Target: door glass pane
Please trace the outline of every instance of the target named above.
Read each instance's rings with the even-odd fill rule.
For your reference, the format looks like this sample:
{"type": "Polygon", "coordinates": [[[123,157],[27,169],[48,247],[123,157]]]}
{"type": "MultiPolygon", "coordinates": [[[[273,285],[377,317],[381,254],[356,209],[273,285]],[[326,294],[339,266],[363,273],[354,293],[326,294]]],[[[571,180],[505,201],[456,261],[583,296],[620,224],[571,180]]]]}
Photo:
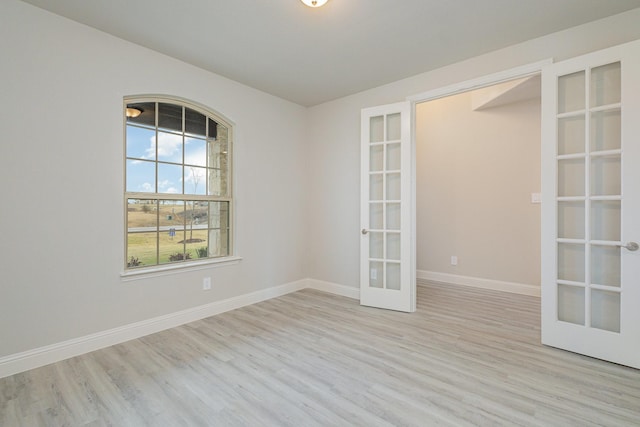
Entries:
{"type": "Polygon", "coordinates": [[[400,263],[386,263],[386,289],[399,290],[401,289],[400,272],[401,274],[400,267],[400,263]]]}
{"type": "Polygon", "coordinates": [[[383,253],[384,237],[384,233],[380,232],[370,232],[369,245],[369,257],[376,259],[384,259],[383,253]]]}
{"type": "Polygon", "coordinates": [[[386,233],[387,243],[386,248],[386,258],[392,260],[400,260],[400,233],[386,233]]]}
{"type": "Polygon", "coordinates": [[[591,206],[591,239],[596,240],[619,241],[621,238],[621,201],[592,201],[591,206]]]}
{"type": "Polygon", "coordinates": [[[383,269],[384,263],[379,261],[371,261],[369,264],[369,286],[377,288],[383,288],[383,283],[384,271],[383,269]]]}
{"type": "Polygon", "coordinates": [[[558,320],[581,325],[585,325],[585,288],[558,284],[558,320]]]}
{"type": "Polygon", "coordinates": [[[369,229],[379,230],[383,229],[384,225],[383,220],[383,203],[371,203],[369,206],[369,229]]]}
{"type": "Polygon", "coordinates": [[[387,116],[387,141],[399,140],[401,136],[401,118],[400,113],[396,113],[387,116]]]}
{"type": "Polygon", "coordinates": [[[591,151],[597,151],[621,149],[621,111],[618,109],[611,111],[604,111],[592,113],[591,118],[591,133],[590,137],[591,141],[590,146],[591,151]]]}
{"type": "Polygon", "coordinates": [[[387,163],[386,170],[400,170],[401,166],[401,143],[393,143],[391,144],[387,144],[387,163]]]}
{"type": "Polygon", "coordinates": [[[371,174],[370,177],[370,200],[383,200],[383,174],[371,174]]]}
{"type": "Polygon", "coordinates": [[[401,218],[400,203],[388,203],[386,206],[386,230],[400,230],[401,221],[400,218],[401,218]]]}
{"type": "Polygon", "coordinates": [[[585,123],[584,116],[580,116],[578,117],[574,117],[562,118],[558,120],[558,155],[582,153],[585,151],[585,123]]]}
{"type": "Polygon", "coordinates": [[[621,62],[616,62],[592,69],[591,74],[591,106],[594,107],[618,103],[621,101],[621,62]]]}
{"type": "Polygon", "coordinates": [[[621,249],[613,246],[603,246],[593,245],[591,248],[591,284],[619,287],[621,282],[621,249]]]}
{"type": "Polygon", "coordinates": [[[614,332],[620,332],[620,294],[616,292],[603,291],[595,289],[591,291],[591,326],[595,328],[601,329],[614,332]]]}
{"type": "Polygon", "coordinates": [[[585,206],[584,202],[562,202],[558,202],[558,238],[585,239],[585,206]]]}
{"type": "Polygon", "coordinates": [[[401,173],[391,173],[386,175],[387,187],[386,200],[401,200],[401,173]]]}
{"type": "Polygon", "coordinates": [[[620,156],[604,156],[602,157],[593,157],[591,164],[591,195],[621,195],[621,160],[620,156]]]}
{"type": "Polygon", "coordinates": [[[583,70],[579,72],[559,77],[558,82],[558,113],[565,113],[585,109],[585,74],[583,70]]]}
{"type": "Polygon", "coordinates": [[[558,243],[558,279],[563,280],[584,283],[585,279],[585,250],[584,245],[578,244],[558,243]]]}
{"type": "Polygon", "coordinates": [[[382,142],[384,139],[384,116],[370,117],[370,137],[369,141],[373,143],[374,142],[382,142]]]}
{"type": "Polygon", "coordinates": [[[558,197],[571,196],[585,196],[585,164],[584,159],[567,159],[558,161],[558,197]]]}
{"type": "Polygon", "coordinates": [[[375,145],[370,147],[370,171],[383,171],[383,165],[384,145],[375,145]]]}

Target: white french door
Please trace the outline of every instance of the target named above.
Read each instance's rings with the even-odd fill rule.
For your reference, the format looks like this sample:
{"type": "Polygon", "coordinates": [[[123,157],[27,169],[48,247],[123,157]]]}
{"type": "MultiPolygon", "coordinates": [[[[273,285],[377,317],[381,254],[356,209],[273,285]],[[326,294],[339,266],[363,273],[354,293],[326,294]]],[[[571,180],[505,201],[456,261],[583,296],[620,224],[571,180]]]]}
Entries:
{"type": "Polygon", "coordinates": [[[363,109],[361,115],[361,210],[360,301],[362,305],[408,312],[415,312],[416,300],[415,257],[415,232],[413,160],[411,140],[411,109],[409,102],[363,109]]]}
{"type": "Polygon", "coordinates": [[[542,73],[542,112],[543,116],[542,173],[543,202],[542,211],[542,343],[548,345],[640,369],[640,252],[635,242],[640,242],[640,40],[547,66],[542,73]]]}

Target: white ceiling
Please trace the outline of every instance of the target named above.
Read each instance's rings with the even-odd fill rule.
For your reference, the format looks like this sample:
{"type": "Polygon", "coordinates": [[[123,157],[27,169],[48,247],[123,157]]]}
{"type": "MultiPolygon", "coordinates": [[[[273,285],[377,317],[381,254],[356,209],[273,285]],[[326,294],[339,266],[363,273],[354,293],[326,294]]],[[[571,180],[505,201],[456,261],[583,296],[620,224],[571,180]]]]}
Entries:
{"type": "Polygon", "coordinates": [[[388,83],[520,42],[639,7],[640,0],[330,0],[323,8],[311,9],[296,0],[22,0],[29,3],[264,91],[306,106],[314,105],[388,83]]]}

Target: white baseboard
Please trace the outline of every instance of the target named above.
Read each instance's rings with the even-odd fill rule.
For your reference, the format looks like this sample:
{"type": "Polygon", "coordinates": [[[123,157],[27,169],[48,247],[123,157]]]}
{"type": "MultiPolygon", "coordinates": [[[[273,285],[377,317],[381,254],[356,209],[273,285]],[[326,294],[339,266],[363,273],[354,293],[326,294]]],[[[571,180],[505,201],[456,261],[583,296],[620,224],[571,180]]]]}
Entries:
{"type": "MultiPolygon", "coordinates": [[[[298,281],[215,302],[146,320],[101,332],[34,349],[0,358],[0,378],[5,377],[103,348],[165,330],[208,317],[280,296],[306,288],[311,279],[303,279],[298,281]]],[[[326,287],[320,290],[332,292],[330,287],[326,287]]]]}
{"type": "Polygon", "coordinates": [[[460,285],[507,292],[525,295],[540,297],[540,286],[518,283],[501,281],[465,276],[420,270],[417,270],[417,278],[423,280],[448,283],[460,285]]]}
{"type": "Polygon", "coordinates": [[[360,289],[348,286],[340,285],[335,283],[329,282],[313,279],[307,279],[307,288],[313,289],[330,293],[354,299],[360,299],[360,289]]]}
{"type": "MultiPolygon", "coordinates": [[[[1,378],[97,350],[215,315],[284,295],[293,292],[307,288],[355,299],[360,298],[360,289],[329,282],[308,278],[243,295],[142,321],[101,332],[3,357],[0,357],[0,378],[1,378]]],[[[417,271],[417,278],[422,279],[510,292],[527,295],[540,296],[540,289],[536,286],[424,271],[417,271]]]]}

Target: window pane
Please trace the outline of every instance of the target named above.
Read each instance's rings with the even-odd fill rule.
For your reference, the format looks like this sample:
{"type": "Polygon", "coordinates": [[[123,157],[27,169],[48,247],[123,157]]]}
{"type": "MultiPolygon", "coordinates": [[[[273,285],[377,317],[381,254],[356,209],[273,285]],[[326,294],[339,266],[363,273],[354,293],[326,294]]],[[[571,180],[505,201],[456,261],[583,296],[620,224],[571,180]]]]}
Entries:
{"type": "Polygon", "coordinates": [[[193,138],[185,137],[185,157],[184,162],[188,165],[203,166],[207,166],[207,144],[206,140],[193,138]]]}
{"type": "Polygon", "coordinates": [[[178,163],[182,163],[183,159],[182,154],[182,146],[183,136],[164,132],[158,132],[158,160],[167,162],[178,163]]]}
{"type": "Polygon", "coordinates": [[[182,132],[182,111],[183,107],[178,105],[162,103],[158,103],[158,127],[167,130],[175,132],[182,132]]]}
{"type": "Polygon", "coordinates": [[[164,264],[172,262],[185,261],[185,255],[184,251],[185,247],[185,228],[182,226],[178,226],[167,229],[163,227],[159,234],[159,252],[160,256],[159,263],[164,264]]]}
{"type": "Polygon", "coordinates": [[[126,165],[126,192],[155,192],[155,162],[144,161],[140,160],[127,160],[126,165]]]}
{"type": "Polygon", "coordinates": [[[186,214],[185,211],[185,205],[184,201],[164,200],[160,200],[158,208],[159,212],[159,225],[161,231],[170,231],[171,227],[177,230],[184,228],[186,214]]]}
{"type": "Polygon", "coordinates": [[[202,195],[206,194],[206,183],[207,169],[198,167],[185,166],[184,171],[184,193],[187,194],[202,195]]]}
{"type": "Polygon", "coordinates": [[[146,129],[128,125],[127,127],[126,144],[126,153],[127,157],[132,158],[155,160],[155,130],[146,129]]]}
{"type": "Polygon", "coordinates": [[[181,183],[182,179],[182,166],[178,165],[159,163],[158,166],[158,193],[173,194],[182,194],[182,187],[181,183]]]}
{"type": "Polygon", "coordinates": [[[129,232],[156,231],[158,226],[158,209],[156,200],[136,199],[128,199],[127,206],[127,228],[129,232]]]}
{"type": "Polygon", "coordinates": [[[206,116],[196,111],[189,108],[185,108],[185,133],[193,135],[201,136],[206,137],[206,116]]]}
{"type": "Polygon", "coordinates": [[[218,127],[225,128],[214,121],[210,119],[208,119],[208,137],[212,139],[217,139],[218,137],[218,127]]]}
{"type": "Polygon", "coordinates": [[[229,224],[229,202],[209,202],[209,214],[208,221],[210,229],[209,232],[209,243],[208,241],[209,256],[214,257],[225,256],[229,255],[229,224]]]}
{"type": "Polygon", "coordinates": [[[156,102],[149,102],[147,103],[133,103],[127,104],[126,108],[130,109],[134,109],[140,111],[140,115],[136,117],[131,117],[127,116],[127,123],[137,124],[137,125],[150,127],[155,128],[155,118],[156,102]]]}
{"type": "Polygon", "coordinates": [[[152,266],[157,264],[157,240],[158,234],[155,232],[147,232],[145,233],[128,233],[127,238],[127,266],[131,268],[136,267],[152,266]]]}

